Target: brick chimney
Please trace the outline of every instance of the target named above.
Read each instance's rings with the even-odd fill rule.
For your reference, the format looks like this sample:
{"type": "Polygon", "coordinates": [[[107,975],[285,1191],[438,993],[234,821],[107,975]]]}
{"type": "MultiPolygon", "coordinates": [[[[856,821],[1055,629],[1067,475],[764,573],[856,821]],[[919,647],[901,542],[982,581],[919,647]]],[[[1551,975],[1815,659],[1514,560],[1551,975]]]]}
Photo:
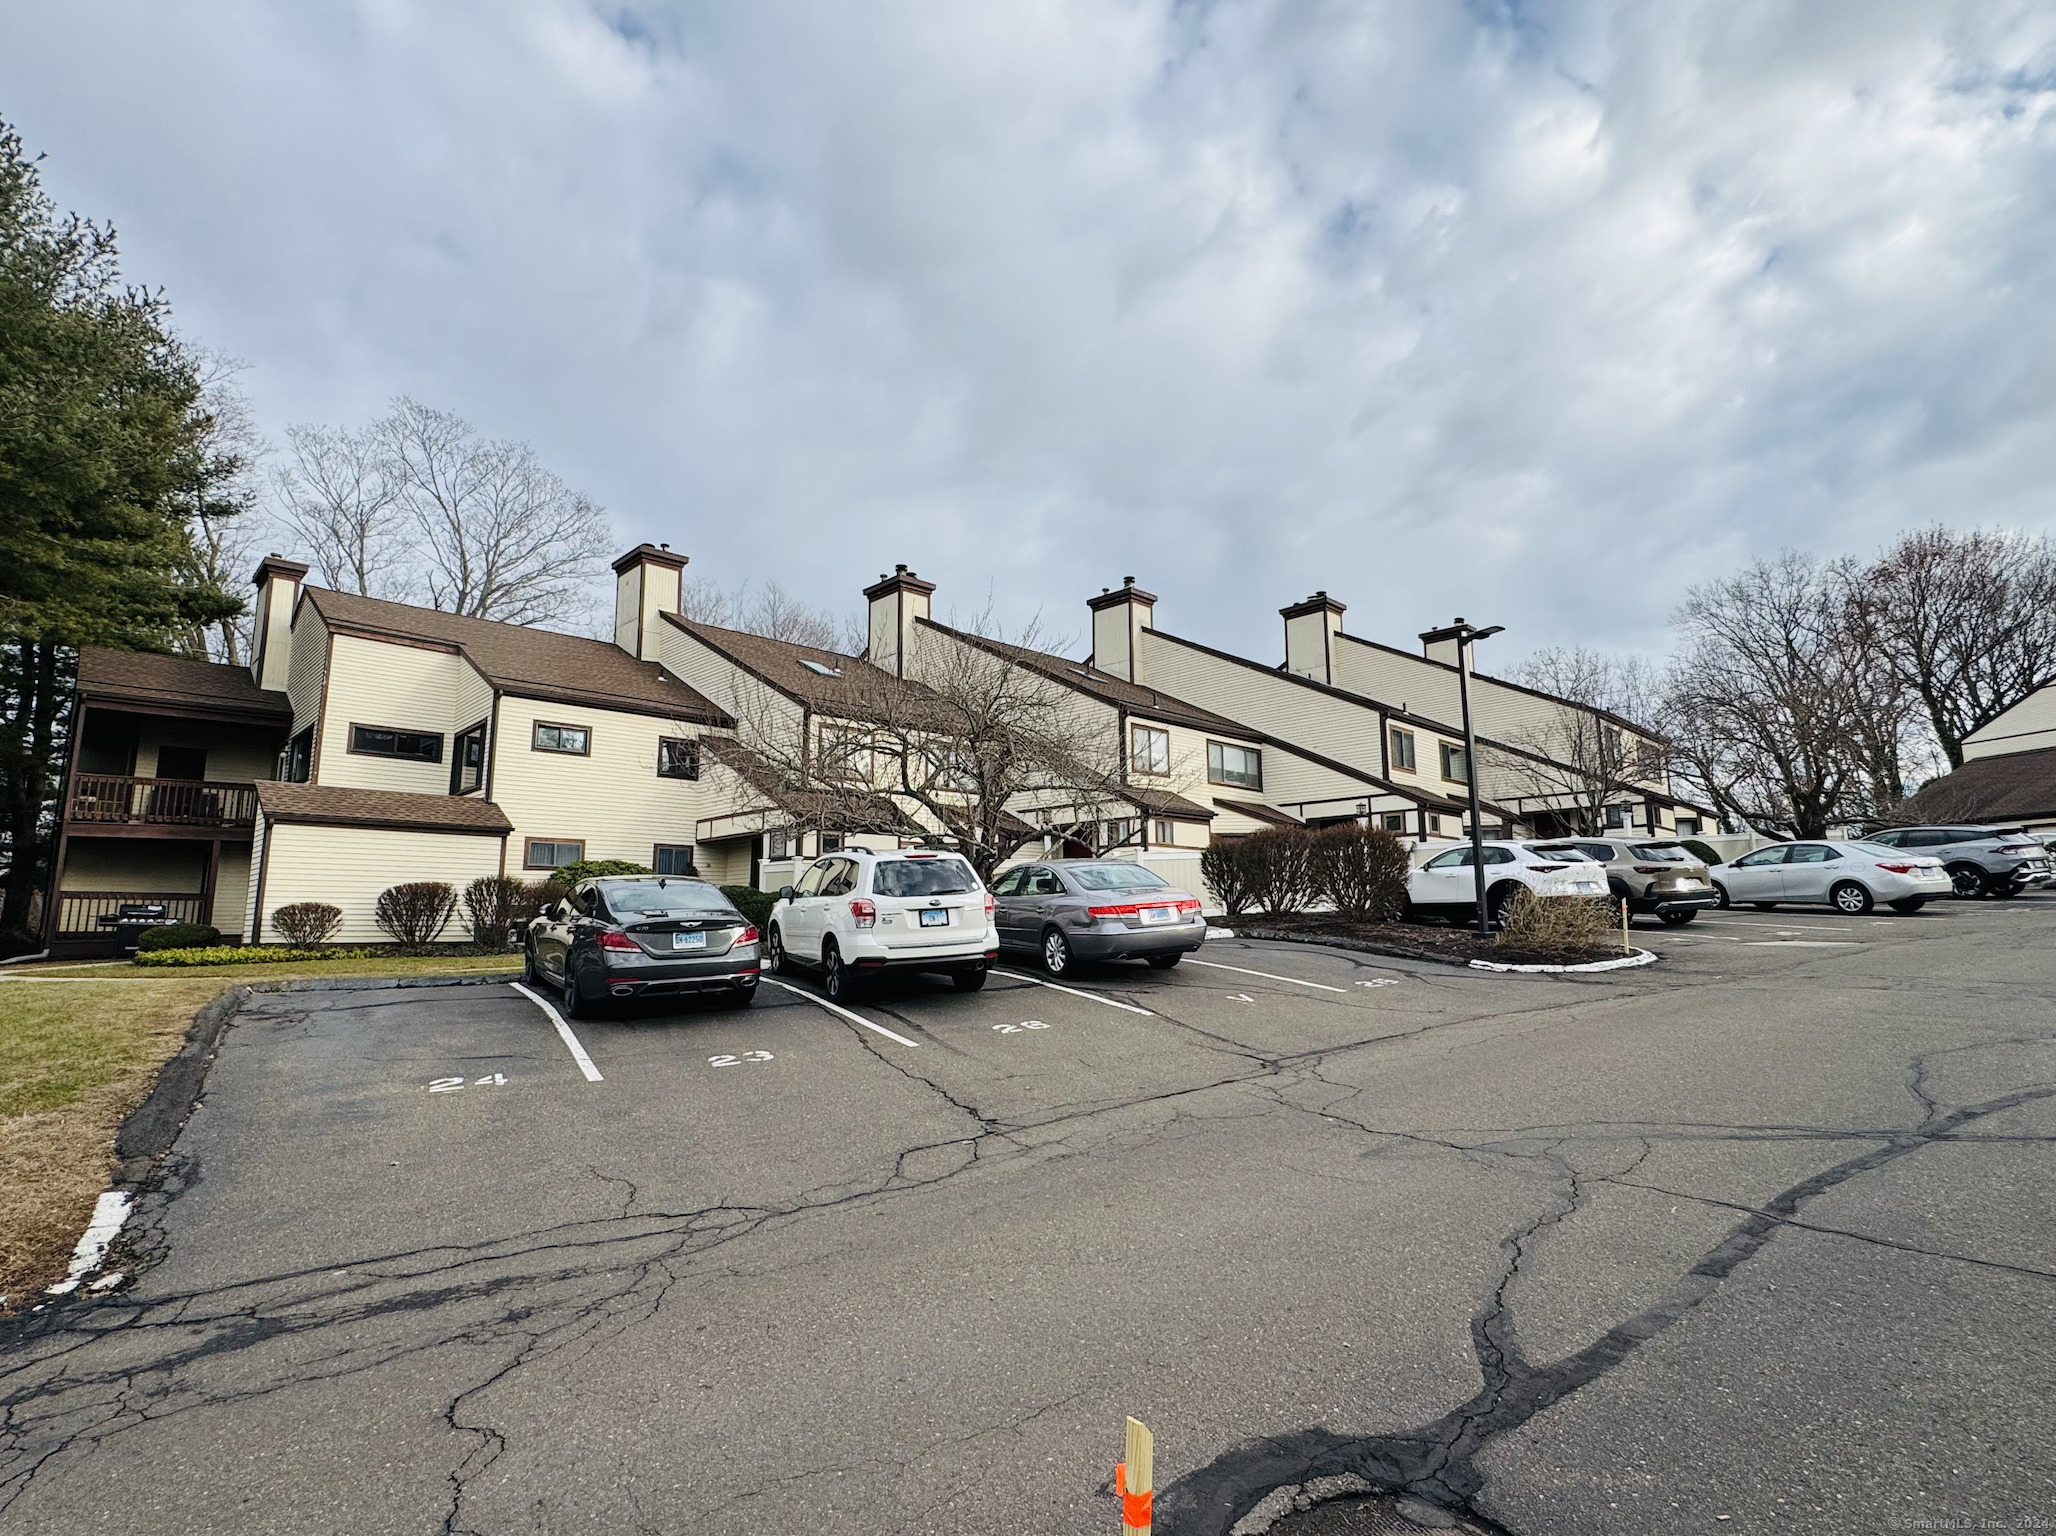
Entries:
{"type": "Polygon", "coordinates": [[[1152,625],[1155,596],[1136,586],[1134,576],[1126,576],[1120,589],[1104,590],[1099,596],[1087,599],[1092,614],[1093,664],[1101,671],[1133,681],[1141,681],[1139,659],[1139,633],[1152,625]]]}
{"type": "Polygon", "coordinates": [[[1333,636],[1342,630],[1342,616],[1347,607],[1322,590],[1301,601],[1280,610],[1285,625],[1286,669],[1289,673],[1330,684],[1335,683],[1333,656],[1333,636]]]}
{"type": "Polygon", "coordinates": [[[262,561],[251,579],[257,590],[250,669],[258,687],[284,691],[291,662],[291,623],[300,588],[309,569],[306,563],[289,560],[273,552],[262,561]]]}
{"type": "Polygon", "coordinates": [[[655,658],[658,653],[655,631],[663,611],[679,611],[682,598],[682,572],[689,558],[671,552],[668,546],[643,543],[612,562],[617,579],[613,639],[619,647],[638,659],[655,658]]]}
{"type": "Polygon", "coordinates": [[[907,656],[911,648],[915,621],[929,617],[935,585],[920,578],[904,564],[897,564],[892,575],[882,575],[876,583],[862,591],[867,603],[868,633],[866,657],[871,663],[898,676],[904,676],[907,656]]]}

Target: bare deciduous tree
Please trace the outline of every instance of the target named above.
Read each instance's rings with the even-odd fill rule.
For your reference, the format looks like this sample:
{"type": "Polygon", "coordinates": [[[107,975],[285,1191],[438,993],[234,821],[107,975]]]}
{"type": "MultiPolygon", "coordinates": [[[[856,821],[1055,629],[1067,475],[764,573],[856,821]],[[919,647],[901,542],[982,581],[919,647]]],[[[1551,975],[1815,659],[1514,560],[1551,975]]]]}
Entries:
{"type": "Polygon", "coordinates": [[[1868,636],[1901,685],[1916,697],[1950,767],[1962,766],[1964,738],[2056,676],[2056,543],[2016,532],[1975,529],[1961,533],[1939,526],[1907,534],[1869,565],[1841,561],[1834,569],[1850,609],[1860,615],[1868,636]]]}
{"type": "Polygon", "coordinates": [[[366,596],[405,600],[412,595],[402,528],[398,517],[398,492],[377,432],[303,424],[286,429],[291,460],[273,475],[279,520],[295,535],[321,585],[366,596]]]}
{"type": "Polygon", "coordinates": [[[774,580],[757,585],[747,579],[733,587],[724,587],[708,577],[694,576],[682,583],[681,614],[691,620],[823,650],[862,649],[861,628],[820,610],[809,608],[774,580]]]}
{"type": "MultiPolygon", "coordinates": [[[[189,580],[234,596],[244,590],[263,531],[255,519],[261,496],[261,464],[266,448],[247,400],[235,383],[245,364],[221,354],[198,350],[193,357],[201,391],[196,410],[196,453],[181,495],[187,511],[189,580]]],[[[182,655],[240,665],[250,656],[250,614],[246,603],[237,611],[204,624],[191,624],[173,642],[182,655]]]]}
{"type": "Polygon", "coordinates": [[[1517,788],[1523,800],[1535,799],[1555,809],[1586,831],[1597,832],[1604,824],[1605,806],[1646,786],[1668,783],[1668,751],[1660,737],[1619,723],[1645,721],[1655,716],[1661,686],[1658,671],[1643,658],[1611,656],[1575,647],[1547,649],[1529,658],[1514,674],[1517,683],[1585,707],[1555,709],[1545,724],[1508,733],[1507,744],[1518,752],[1494,752],[1481,747],[1487,773],[1517,788]]]}

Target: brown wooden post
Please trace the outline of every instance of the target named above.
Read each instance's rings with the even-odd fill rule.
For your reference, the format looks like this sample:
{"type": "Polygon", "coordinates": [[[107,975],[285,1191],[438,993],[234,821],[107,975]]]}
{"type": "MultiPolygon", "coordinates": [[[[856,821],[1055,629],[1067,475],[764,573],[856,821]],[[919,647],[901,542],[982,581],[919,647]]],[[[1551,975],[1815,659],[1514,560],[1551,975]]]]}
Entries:
{"type": "Polygon", "coordinates": [[[1133,1417],[1127,1417],[1125,1428],[1125,1455],[1117,1477],[1123,1505],[1123,1532],[1148,1536],[1153,1524],[1153,1437],[1147,1427],[1133,1417]]]}

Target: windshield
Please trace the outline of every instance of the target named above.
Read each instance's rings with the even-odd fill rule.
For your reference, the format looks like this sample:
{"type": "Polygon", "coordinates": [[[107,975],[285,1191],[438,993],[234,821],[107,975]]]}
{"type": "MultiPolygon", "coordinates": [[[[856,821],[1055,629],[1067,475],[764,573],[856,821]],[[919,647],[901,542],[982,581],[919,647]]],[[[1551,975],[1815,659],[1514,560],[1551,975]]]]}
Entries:
{"type": "Polygon", "coordinates": [[[892,897],[915,897],[967,893],[978,889],[977,878],[970,866],[959,858],[949,857],[930,860],[900,860],[882,861],[876,866],[873,881],[874,894],[892,897]]]}
{"type": "Polygon", "coordinates": [[[1637,845],[1634,850],[1637,858],[1650,862],[1690,862],[1691,857],[1687,850],[1677,846],[1663,845],[1637,845]]]}
{"type": "Polygon", "coordinates": [[[1068,872],[1080,888],[1087,891],[1113,891],[1117,890],[1167,888],[1168,882],[1149,870],[1130,864],[1072,866],[1068,872]]]}
{"type": "Polygon", "coordinates": [[[732,904],[713,886],[705,882],[679,879],[608,882],[599,889],[610,911],[619,916],[660,916],[684,913],[701,914],[728,914],[733,912],[732,904]]]}

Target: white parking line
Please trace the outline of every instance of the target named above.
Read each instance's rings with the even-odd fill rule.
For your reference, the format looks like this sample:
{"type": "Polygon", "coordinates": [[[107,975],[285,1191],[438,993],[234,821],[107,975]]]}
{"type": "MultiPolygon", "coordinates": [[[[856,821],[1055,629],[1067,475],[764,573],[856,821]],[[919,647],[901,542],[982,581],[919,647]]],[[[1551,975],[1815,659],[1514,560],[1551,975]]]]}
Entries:
{"type": "Polygon", "coordinates": [[[48,1295],[65,1295],[76,1289],[83,1278],[99,1267],[108,1247],[124,1223],[132,1201],[130,1192],[109,1190],[99,1196],[87,1229],[78,1241],[65,1279],[45,1289],[48,1295]]]}
{"type": "Polygon", "coordinates": [[[1102,1004],[1114,1008],[1145,1016],[1156,1016],[1149,1010],[1101,995],[1063,986],[1040,978],[994,969],[991,974],[1043,986],[1102,1004]]]}
{"type": "Polygon", "coordinates": [[[1226,970],[1281,982],[1340,993],[1345,993],[1347,989],[1332,985],[1312,982],[1214,962],[1203,962],[1188,958],[1188,964],[1226,970]]]}
{"type": "Polygon", "coordinates": [[[566,1021],[552,1004],[520,982],[511,982],[512,989],[527,997],[546,1013],[569,1050],[584,1076],[590,1082],[603,1081],[602,1075],[566,1021]]]}
{"type": "Polygon", "coordinates": [[[1846,931],[1846,925],[1811,925],[1800,923],[1783,923],[1765,920],[1732,919],[1701,919],[1709,925],[1758,927],[1782,931],[1786,930],[1825,931],[1846,931]]]}
{"type": "Polygon", "coordinates": [[[918,1048],[918,1043],[860,1016],[802,988],[765,976],[760,979],[771,985],[777,986],[851,1022],[873,1031],[909,1048],[918,1048]]]}

